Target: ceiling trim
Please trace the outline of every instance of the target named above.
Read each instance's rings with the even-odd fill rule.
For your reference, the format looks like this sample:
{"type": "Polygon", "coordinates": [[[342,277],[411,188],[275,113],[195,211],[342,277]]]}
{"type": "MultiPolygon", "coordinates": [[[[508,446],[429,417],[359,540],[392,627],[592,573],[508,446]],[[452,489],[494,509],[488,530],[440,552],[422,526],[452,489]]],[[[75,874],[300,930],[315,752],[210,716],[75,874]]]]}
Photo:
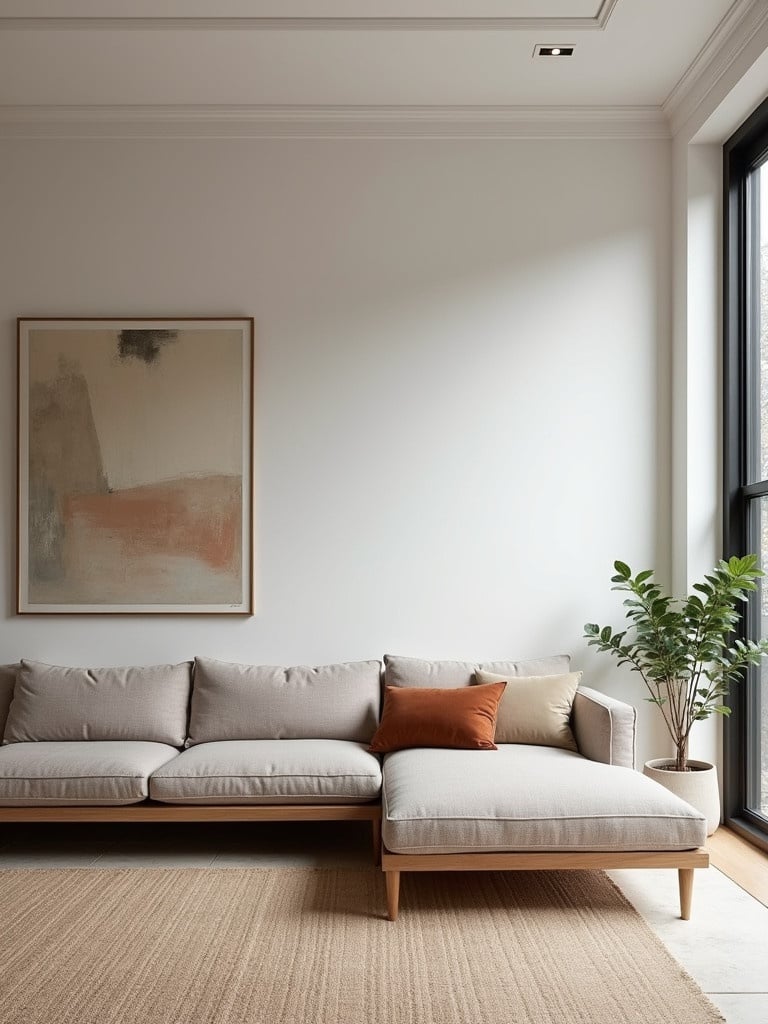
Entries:
{"type": "Polygon", "coordinates": [[[626,106],[539,107],[535,106],[205,106],[61,106],[0,106],[0,138],[99,139],[151,138],[224,139],[302,138],[508,138],[660,139],[671,138],[668,122],[660,107],[626,106]]]}
{"type": "Polygon", "coordinates": [[[77,30],[174,29],[255,30],[441,30],[543,30],[547,31],[604,30],[619,0],[602,0],[596,15],[589,17],[297,17],[229,17],[223,16],[191,17],[177,16],[101,17],[0,16],[0,29],[72,29],[77,30]]]}
{"type": "Polygon", "coordinates": [[[755,34],[768,22],[768,4],[763,0],[735,0],[707,41],[666,98],[661,108],[668,117],[673,135],[681,128],[711,90],[739,57],[755,34]]]}

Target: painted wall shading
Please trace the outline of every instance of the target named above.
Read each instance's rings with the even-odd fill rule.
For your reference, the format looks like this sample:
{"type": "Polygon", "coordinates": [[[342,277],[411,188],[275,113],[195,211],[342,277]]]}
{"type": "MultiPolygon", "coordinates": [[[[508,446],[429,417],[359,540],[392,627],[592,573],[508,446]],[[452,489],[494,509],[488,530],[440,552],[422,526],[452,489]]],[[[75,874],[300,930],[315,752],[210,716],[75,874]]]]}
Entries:
{"type": "Polygon", "coordinates": [[[27,321],[20,324],[20,611],[186,611],[250,611],[250,321],[195,327],[184,321],[161,327],[103,322],[72,324],[27,321]]]}

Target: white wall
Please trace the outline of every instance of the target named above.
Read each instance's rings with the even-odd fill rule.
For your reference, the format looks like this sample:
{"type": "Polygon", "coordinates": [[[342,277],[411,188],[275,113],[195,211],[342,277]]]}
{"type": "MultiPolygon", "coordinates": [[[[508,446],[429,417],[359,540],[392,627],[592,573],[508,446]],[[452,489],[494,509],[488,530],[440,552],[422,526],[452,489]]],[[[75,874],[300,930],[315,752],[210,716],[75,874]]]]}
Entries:
{"type": "MultiPolygon", "coordinates": [[[[675,267],[673,411],[674,460],[673,489],[673,577],[676,593],[689,593],[722,556],[722,288],[722,147],[714,145],[690,145],[680,136],[673,143],[673,173],[675,204],[675,267]]],[[[691,756],[722,764],[722,719],[716,716],[697,726],[691,737],[691,756]]]]}
{"type": "MultiPolygon", "coordinates": [[[[672,383],[673,435],[673,468],[672,527],[673,583],[676,593],[688,592],[722,554],[722,145],[764,98],[768,81],[768,22],[754,32],[744,46],[733,49],[724,71],[717,63],[702,75],[673,121],[673,379],[672,383]]],[[[691,738],[691,755],[722,765],[723,721],[715,716],[695,728],[691,738]]]]}
{"type": "MultiPolygon", "coordinates": [[[[188,658],[198,652],[230,660],[319,663],[381,656],[385,651],[434,657],[496,658],[568,651],[593,684],[641,704],[641,684],[586,648],[581,636],[584,621],[621,622],[620,602],[607,583],[615,557],[670,575],[671,171],[669,143],[650,141],[36,141],[5,142],[0,177],[3,208],[0,242],[0,410],[4,611],[0,627],[0,661],[30,657],[64,663],[127,663],[188,658]],[[252,314],[256,315],[257,613],[253,618],[14,617],[15,315],[28,315],[147,315],[252,314]]],[[[639,759],[660,753],[658,723],[643,705],[639,759]]]]}

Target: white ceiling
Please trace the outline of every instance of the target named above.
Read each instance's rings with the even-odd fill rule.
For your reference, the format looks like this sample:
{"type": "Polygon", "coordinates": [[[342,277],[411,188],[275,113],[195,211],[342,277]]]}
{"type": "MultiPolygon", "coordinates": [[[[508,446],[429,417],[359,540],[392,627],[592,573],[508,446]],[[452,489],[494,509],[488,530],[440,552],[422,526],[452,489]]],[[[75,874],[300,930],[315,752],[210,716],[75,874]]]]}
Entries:
{"type": "Polygon", "coordinates": [[[139,17],[165,18],[172,17],[225,18],[360,18],[431,17],[514,18],[597,17],[602,8],[608,11],[615,5],[615,0],[520,0],[323,0],[322,4],[314,0],[170,0],[69,0],[63,3],[52,0],[5,0],[0,7],[2,15],[27,18],[78,17],[118,18],[139,17]]]}
{"type": "Polygon", "coordinates": [[[661,106],[723,20],[732,20],[746,0],[535,0],[0,0],[0,105],[362,105],[661,106]],[[575,56],[565,59],[532,59],[536,43],[575,43],[575,56]]]}

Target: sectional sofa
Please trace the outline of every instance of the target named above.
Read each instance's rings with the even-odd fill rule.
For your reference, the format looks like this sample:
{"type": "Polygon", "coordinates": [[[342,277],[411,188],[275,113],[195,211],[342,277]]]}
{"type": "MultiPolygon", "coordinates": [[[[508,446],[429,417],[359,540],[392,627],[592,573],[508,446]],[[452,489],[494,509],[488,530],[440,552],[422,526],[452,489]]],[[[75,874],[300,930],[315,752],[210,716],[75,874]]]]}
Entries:
{"type": "MultiPolygon", "coordinates": [[[[497,737],[497,750],[480,750],[417,746],[377,755],[368,750],[380,721],[382,686],[426,688],[443,692],[474,685],[488,676],[538,700],[538,713],[553,711],[538,695],[570,669],[568,657],[492,663],[436,662],[386,656],[383,675],[378,660],[312,668],[239,665],[203,658],[177,665],[96,669],[66,668],[28,662],[0,667],[0,824],[23,821],[163,821],[362,819],[372,823],[374,853],[385,871],[389,918],[397,919],[401,873],[423,871],[669,867],[679,869],[681,917],[690,917],[693,869],[707,865],[704,816],[635,770],[635,711],[629,706],[580,685],[565,710],[556,708],[562,720],[557,740],[515,731],[497,737]]],[[[526,718],[519,703],[511,707],[520,721],[526,718]]]]}

